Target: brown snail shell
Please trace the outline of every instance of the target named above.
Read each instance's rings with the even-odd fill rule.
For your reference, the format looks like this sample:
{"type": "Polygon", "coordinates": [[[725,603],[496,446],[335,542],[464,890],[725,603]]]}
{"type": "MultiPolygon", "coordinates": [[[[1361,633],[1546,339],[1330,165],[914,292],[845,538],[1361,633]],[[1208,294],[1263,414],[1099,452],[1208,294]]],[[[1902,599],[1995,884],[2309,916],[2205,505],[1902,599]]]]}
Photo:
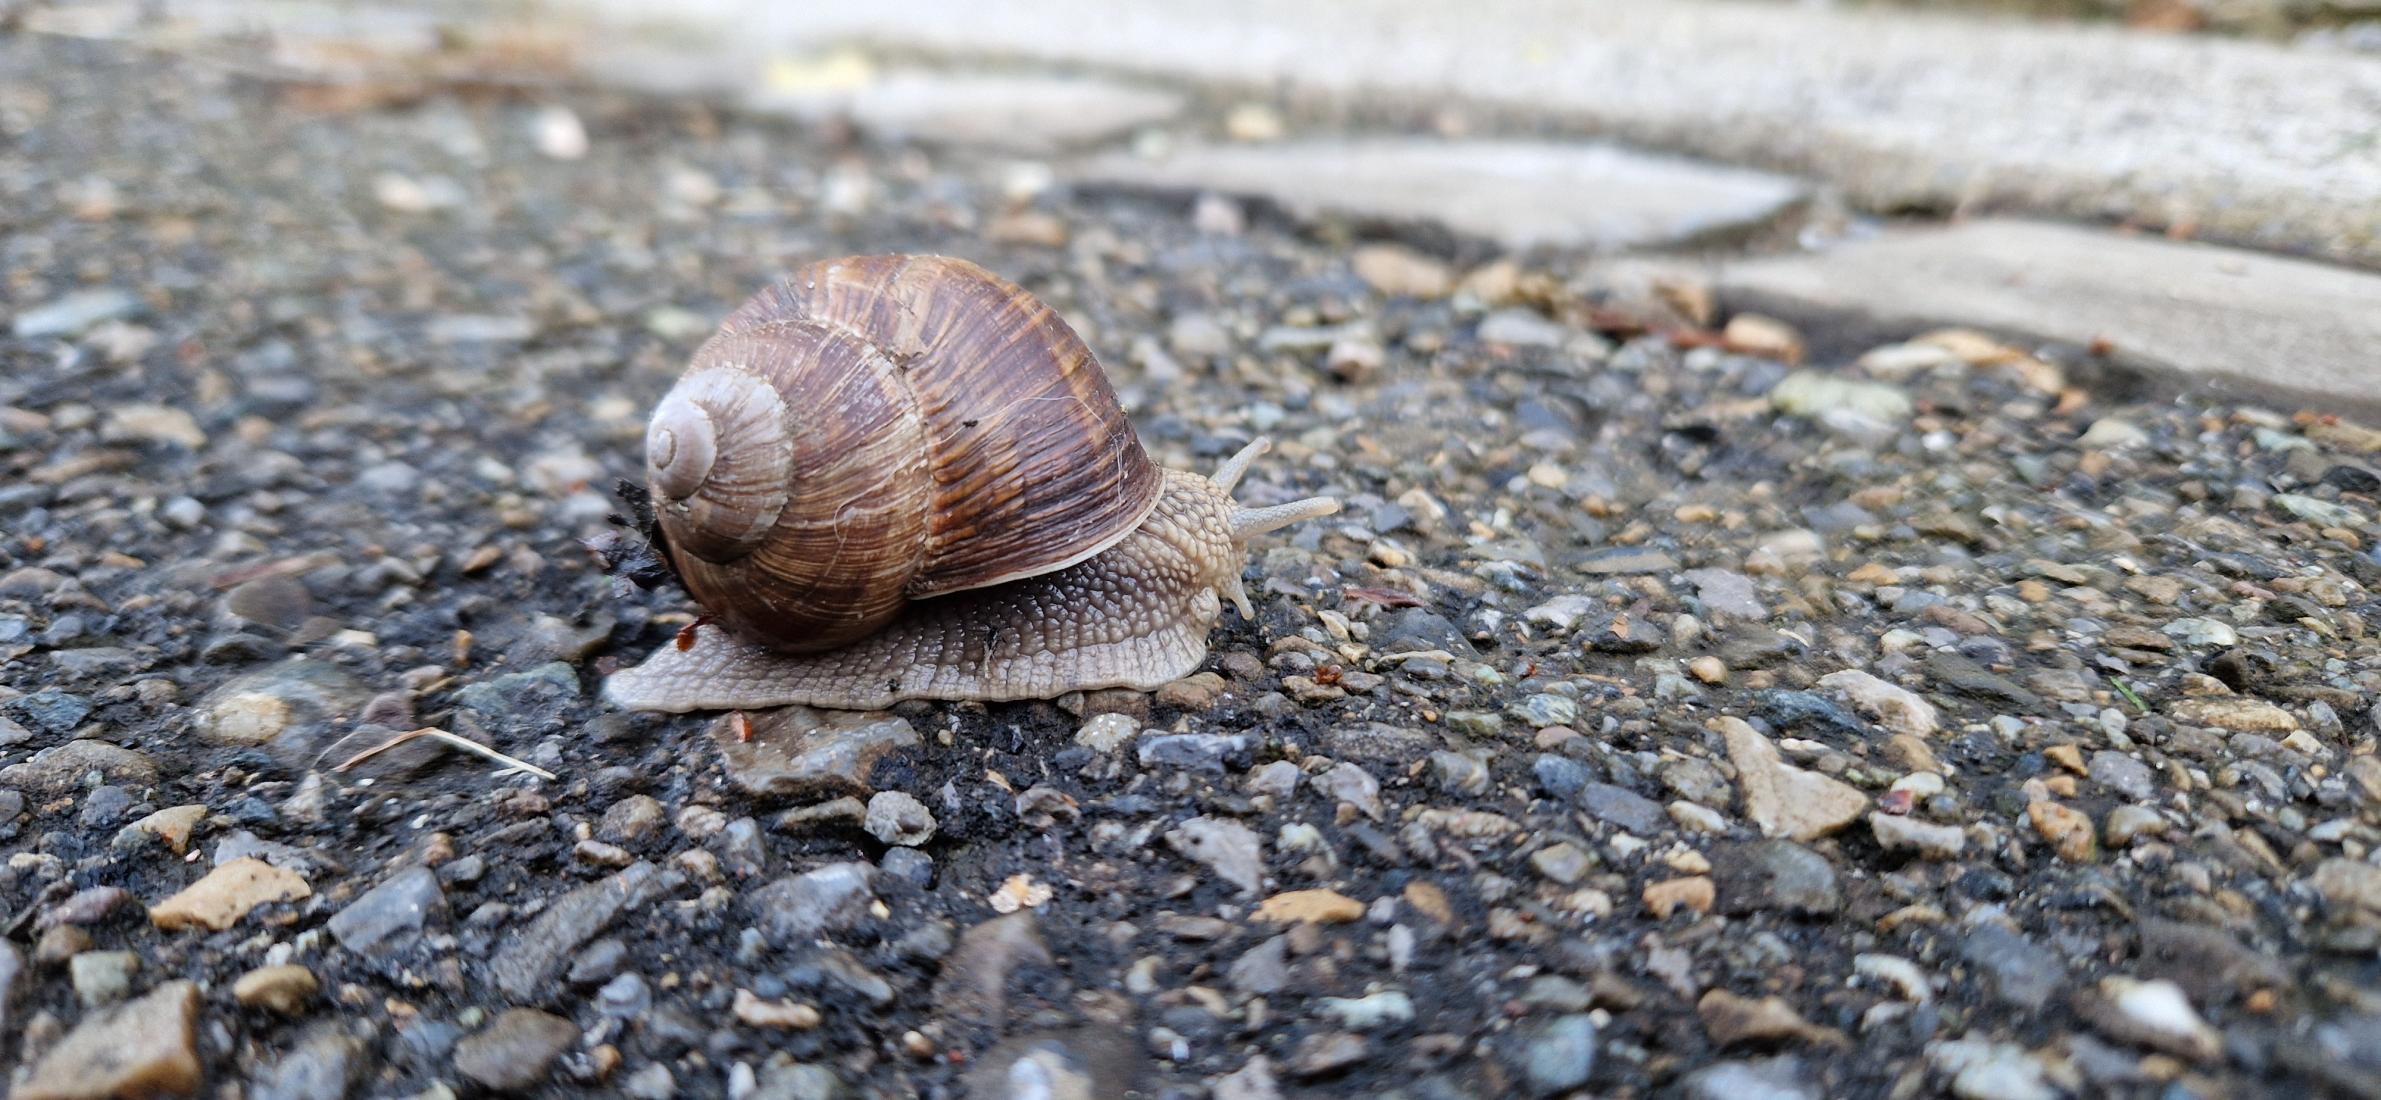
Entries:
{"type": "Polygon", "coordinates": [[[1106,550],[1137,527],[1157,503],[1162,478],[1139,445],[1108,382],[1086,346],[1055,312],[1020,288],[966,261],[939,257],[873,256],[816,263],[757,295],[729,316],[657,408],[647,434],[647,475],[671,564],[710,617],[731,631],[788,653],[834,649],[884,627],[910,601],[1052,572],[1106,550]]]}
{"type": "Polygon", "coordinates": [[[606,681],[606,697],[626,708],[675,712],[788,705],[873,709],[901,699],[1011,700],[1103,687],[1155,688],[1197,668],[1226,599],[1251,616],[1241,577],[1249,537],[1338,509],[1328,497],[1248,509],[1230,495],[1267,441],[1253,441],[1208,478],[1150,463],[1096,361],[1061,318],[1020,289],[962,260],[892,255],[818,263],[758,295],[728,318],[657,408],[647,433],[647,471],[664,552],[710,621],[606,681]]]}

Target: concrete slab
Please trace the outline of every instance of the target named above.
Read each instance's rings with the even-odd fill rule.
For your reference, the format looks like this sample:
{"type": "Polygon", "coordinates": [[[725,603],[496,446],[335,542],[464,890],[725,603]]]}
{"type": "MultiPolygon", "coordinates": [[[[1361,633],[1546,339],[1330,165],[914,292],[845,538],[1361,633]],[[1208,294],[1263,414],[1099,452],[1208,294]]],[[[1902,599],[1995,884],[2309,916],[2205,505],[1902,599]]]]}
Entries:
{"type": "Polygon", "coordinates": [[[1178,116],[1186,104],[1178,93],[1101,79],[1020,74],[913,70],[868,71],[864,66],[852,66],[850,80],[817,79],[786,86],[766,84],[745,99],[749,106],[817,121],[843,119],[876,136],[989,147],[1023,153],[1044,154],[1099,143],[1178,116]]]}
{"type": "MultiPolygon", "coordinates": [[[[1861,6],[1715,0],[1664,3],[1624,0],[1320,0],[1286,5],[1268,0],[911,0],[895,3],[675,0],[666,13],[671,25],[752,51],[812,50],[856,38],[951,54],[1031,59],[1213,82],[1339,102],[1427,108],[1464,101],[1575,125],[1628,142],[1826,179],[1871,206],[2033,212],[2197,226],[2202,236],[2381,264],[2381,153],[2373,126],[2381,105],[2381,62],[2357,53],[2247,41],[1940,16],[1861,6]]],[[[559,0],[549,8],[630,26],[663,18],[647,0],[559,0]]]]}
{"type": "Polygon", "coordinates": [[[2018,220],[1984,220],[1938,230],[1914,230],[1802,255],[1726,263],[1719,268],[1718,290],[1725,307],[1780,315],[1804,323],[1828,351],[1842,355],[1946,323],[1976,327],[2008,336],[2082,346],[2105,340],[2119,360],[2172,371],[2198,386],[2286,396],[2325,407],[2381,408],[2381,274],[2221,247],[2018,220]]]}
{"type": "Polygon", "coordinates": [[[1215,191],[1262,198],[1301,218],[1433,225],[1518,250],[1539,246],[1610,249],[1670,244],[1763,224],[1803,199],[1805,186],[1787,177],[1639,153],[1597,144],[1413,139],[1358,139],[1255,145],[1196,145],[1152,159],[1126,153],[1096,157],[1066,170],[1076,181],[1181,192],[1215,191]]]}

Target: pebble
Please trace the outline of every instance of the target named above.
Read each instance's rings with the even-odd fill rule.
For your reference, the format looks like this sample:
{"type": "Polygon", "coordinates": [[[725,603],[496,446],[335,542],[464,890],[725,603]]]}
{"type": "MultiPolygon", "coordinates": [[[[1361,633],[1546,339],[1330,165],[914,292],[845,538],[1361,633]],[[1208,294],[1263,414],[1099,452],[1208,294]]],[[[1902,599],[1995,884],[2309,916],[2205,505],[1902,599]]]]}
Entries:
{"type": "Polygon", "coordinates": [[[172,981],[161,985],[144,996],[88,1015],[35,1063],[30,1074],[14,1091],[15,1100],[106,1100],[118,1096],[190,1095],[203,1084],[203,1068],[195,1045],[201,993],[193,981],[172,981]]]}
{"type": "Polygon", "coordinates": [[[464,1038],[454,1046],[453,1067],[462,1078],[485,1088],[502,1091],[531,1089],[547,1079],[551,1066],[580,1038],[579,1029],[567,1019],[535,1009],[513,1008],[499,1013],[485,1029],[464,1038]]]}
{"type": "Polygon", "coordinates": [[[207,816],[206,806],[199,804],[190,804],[159,810],[125,826],[124,833],[164,844],[174,855],[182,855],[187,851],[190,840],[197,827],[207,816]]]}
{"type": "Polygon", "coordinates": [[[233,998],[243,1007],[264,1009],[286,1016],[303,1015],[320,991],[319,981],[308,967],[298,964],[280,964],[260,967],[244,973],[232,986],[233,998]]]}
{"type": "Polygon", "coordinates": [[[1237,887],[1243,894],[1252,896],[1261,890],[1264,874],[1264,861],[1260,839],[1255,832],[1237,821],[1203,816],[1188,819],[1165,834],[1166,843],[1182,855],[1205,865],[1219,877],[1237,887]]]}
{"type": "Polygon", "coordinates": [[[286,1054],[257,1075],[247,1095],[248,1100],[344,1100],[364,1067],[364,1044],[355,1037],[341,1033],[336,1026],[328,1023],[309,1029],[286,1054]]]}
{"type": "Polygon", "coordinates": [[[104,782],[137,789],[153,786],[159,779],[159,769],[149,755],[102,741],[83,738],[41,750],[22,762],[0,769],[0,784],[53,798],[77,790],[89,774],[96,772],[104,782]]]}
{"type": "Polygon", "coordinates": [[[1355,922],[1364,915],[1364,906],[1353,899],[1329,889],[1316,888],[1284,892],[1266,898],[1253,913],[1251,919],[1268,924],[1337,924],[1355,922]]]}
{"type": "Polygon", "coordinates": [[[1843,694],[1854,707],[1892,732],[1923,738],[1933,736],[1938,729],[1939,717],[1933,705],[1915,693],[1882,680],[1867,672],[1858,670],[1841,670],[1819,678],[1820,685],[1843,694]]]}
{"type": "Polygon", "coordinates": [[[2038,1011],[2065,982],[2067,969],[2055,954],[2019,933],[1991,920],[1979,920],[1969,929],[1959,945],[1960,956],[1986,978],[1990,990],[2007,1004],[2029,1012],[2038,1011]]]}
{"type": "Polygon", "coordinates": [[[2167,829],[2167,822],[2155,808],[2139,805],[2123,805],[2111,810],[2103,825],[2103,841],[2109,848],[2120,849],[2130,847],[2135,841],[2145,836],[2162,833],[2167,829]]]}
{"type": "Polygon", "coordinates": [[[1760,911],[1779,911],[1802,915],[1825,916],[1842,909],[1843,900],[1834,866],[1827,858],[1798,843],[1782,839],[1768,839],[1718,848],[1712,857],[1713,871],[1727,913],[1738,914],[1760,911]]]}
{"type": "Polygon", "coordinates": [[[1576,846],[1566,842],[1561,842],[1539,850],[1530,856],[1531,866],[1547,879],[1563,885],[1575,885],[1594,869],[1596,862],[1590,854],[1576,846]]]}
{"type": "Polygon", "coordinates": [[[1516,1028],[1503,1050],[1504,1058],[1517,1074],[1525,1095],[1533,1097],[1555,1097],[1586,1086],[1594,1070],[1599,1036],[1594,1017],[1584,1014],[1568,1014],[1543,1023],[1516,1028]]]}
{"type": "Polygon", "coordinates": [[[985,920],[963,932],[943,962],[932,989],[933,1001],[947,1018],[972,1026],[1003,1019],[1007,1011],[1007,990],[1011,975],[1024,966],[1048,966],[1053,960],[1033,911],[1025,910],[985,920]]]}
{"type": "Polygon", "coordinates": [[[1887,383],[1863,381],[1814,370],[1804,370],[1789,375],[1770,390],[1770,402],[1779,411],[1789,415],[1816,418],[1831,412],[1851,412],[1882,424],[1898,426],[1908,421],[1915,411],[1911,399],[1901,388],[1887,383]]]}
{"type": "Polygon", "coordinates": [[[1667,816],[1661,804],[1625,788],[1605,783],[1586,783],[1570,795],[1570,799],[1590,816],[1641,837],[1651,836],[1661,831],[1667,822],[1667,816]]]}
{"type": "Polygon", "coordinates": [[[757,797],[813,799],[838,795],[866,796],[874,790],[869,778],[877,763],[891,752],[920,744],[919,736],[907,720],[881,712],[828,711],[796,706],[749,713],[747,741],[731,716],[714,723],[710,730],[731,781],[742,791],[757,797]]]}
{"type": "Polygon", "coordinates": [[[74,292],[19,312],[11,322],[11,334],[17,338],[27,340],[77,335],[103,322],[130,316],[141,308],[140,300],[127,291],[114,288],[93,288],[74,292]]]}
{"type": "Polygon", "coordinates": [[[1376,244],[1358,247],[1350,255],[1350,265],[1356,276],[1385,296],[1431,299],[1444,297],[1453,289],[1453,273],[1445,263],[1400,245],[1376,244]]]}
{"type": "Polygon", "coordinates": [[[1888,851],[1912,851],[1925,860],[1948,861],[1958,859],[1965,850],[1966,832],[1958,826],[1923,822],[1911,817],[1872,812],[1868,817],[1872,832],[1881,847],[1888,851]]]}
{"type": "Polygon", "coordinates": [[[140,956],[128,951],[83,951],[72,956],[69,961],[70,979],[78,997],[86,1007],[98,1007],[121,1000],[130,992],[134,975],[140,968],[140,956]]]}
{"type": "Polygon", "coordinates": [[[1658,920],[1666,920],[1675,912],[1684,909],[1700,914],[1709,912],[1716,899],[1716,886],[1710,877],[1695,875],[1650,883],[1643,888],[1641,899],[1648,913],[1658,920]]]}
{"type": "Polygon", "coordinates": [[[1727,746],[1730,762],[1736,767],[1743,811],[1766,835],[1807,841],[1836,832],[1854,822],[1869,808],[1869,799],[1857,789],[1830,777],[1784,764],[1773,744],[1741,719],[1725,717],[1716,720],[1727,746]]]}
{"type": "Polygon", "coordinates": [[[1746,1043],[1772,1044],[1783,1041],[1801,1041],[1841,1046],[1849,1040],[1839,1032],[1809,1023],[1783,998],[1771,996],[1754,999],[1716,988],[1706,992],[1697,1002],[1697,1013],[1711,1042],[1723,1048],[1746,1043]]]}
{"type": "Polygon", "coordinates": [[[1682,1085],[1687,1100],[1819,1100],[1821,1094],[1806,1079],[1800,1061],[1791,1056],[1780,1056],[1758,1061],[1723,1061],[1704,1066],[1686,1075],[1682,1085]]]}
{"type": "Polygon", "coordinates": [[[674,871],[663,871],[648,863],[636,863],[603,880],[579,887],[553,899],[531,922],[510,934],[497,948],[487,967],[497,989],[510,1000],[525,1001],[539,996],[561,972],[568,959],[622,914],[676,890],[684,879],[674,871]]]}
{"type": "Polygon", "coordinates": [[[447,904],[436,874],[429,867],[413,866],[398,870],[335,913],[325,926],[346,950],[368,956],[385,956],[405,951],[418,941],[427,922],[443,918],[447,904]]]}
{"type": "Polygon", "coordinates": [[[252,857],[229,860],[181,891],[150,907],[149,918],[158,929],[169,931],[198,927],[219,931],[227,929],[257,907],[273,903],[302,900],[312,896],[312,890],[302,876],[252,857]]]}
{"type": "Polygon", "coordinates": [[[2223,1037],[2199,1015],[2180,986],[2170,980],[2143,980],[2117,974],[2100,980],[2092,996],[2079,999],[2079,1011],[2092,1026],[2112,1038],[2202,1062],[2215,1059],[2223,1052],[2223,1037]]]}
{"type": "Polygon", "coordinates": [[[2167,713],[2179,722],[2242,733],[2288,733],[2300,729],[2297,718],[2280,707],[2262,700],[2233,696],[2189,697],[2172,700],[2166,706],[2167,713]]]}
{"type": "Polygon", "coordinates": [[[1129,716],[1115,713],[1103,713],[1086,720],[1073,738],[1075,743],[1103,754],[1112,754],[1131,742],[1140,733],[1140,724],[1129,716]]]}
{"type": "Polygon", "coordinates": [[[1310,1034],[1300,1040],[1285,1063],[1285,1068],[1292,1077],[1309,1080],[1325,1077],[1342,1072],[1369,1059],[1372,1054],[1372,1044],[1362,1035],[1335,1031],[1310,1034]]]}
{"type": "Polygon", "coordinates": [[[1950,1092],[1960,1100],[2059,1100],[2061,1093],[2045,1079],[2043,1067],[2017,1045],[1972,1038],[1933,1043],[1927,1049],[1928,1060],[1950,1078],[1950,1092]]]}
{"type": "Polygon", "coordinates": [[[930,811],[913,796],[897,791],[882,791],[872,796],[868,801],[862,829],[885,844],[912,847],[923,845],[934,836],[938,824],[930,811]]]}
{"type": "Polygon", "coordinates": [[[839,862],[776,880],[747,893],[745,903],[756,919],[757,925],[773,944],[788,949],[802,945],[820,935],[850,927],[866,917],[876,897],[873,885],[877,868],[864,862],[839,862]]]}
{"type": "Polygon", "coordinates": [[[2195,617],[2187,617],[2171,621],[2162,628],[2163,633],[2186,645],[2222,648],[2237,645],[2240,637],[2233,627],[2218,620],[2195,617]]]}

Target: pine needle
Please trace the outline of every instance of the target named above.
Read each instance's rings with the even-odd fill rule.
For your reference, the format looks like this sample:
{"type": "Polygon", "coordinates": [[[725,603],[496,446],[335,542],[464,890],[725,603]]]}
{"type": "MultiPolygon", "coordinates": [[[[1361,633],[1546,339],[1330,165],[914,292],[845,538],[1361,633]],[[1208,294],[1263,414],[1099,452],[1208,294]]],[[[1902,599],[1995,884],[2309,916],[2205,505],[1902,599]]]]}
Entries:
{"type": "Polygon", "coordinates": [[[333,771],[344,772],[372,757],[418,738],[431,738],[506,765],[508,770],[525,771],[547,781],[558,781],[557,775],[471,740],[434,727],[426,727],[399,734],[376,746],[366,749],[334,767],[333,771]]]}

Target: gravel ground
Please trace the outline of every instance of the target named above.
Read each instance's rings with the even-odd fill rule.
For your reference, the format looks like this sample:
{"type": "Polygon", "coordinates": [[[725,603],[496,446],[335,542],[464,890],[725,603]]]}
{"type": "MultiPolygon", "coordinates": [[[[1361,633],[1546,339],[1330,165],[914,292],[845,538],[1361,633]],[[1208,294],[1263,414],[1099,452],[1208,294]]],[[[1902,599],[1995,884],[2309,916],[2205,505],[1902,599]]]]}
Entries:
{"type": "Polygon", "coordinates": [[[1846,370],[1798,370],[1792,332],[1740,317],[1719,334],[1573,294],[1587,275],[1318,239],[1231,207],[1033,193],[1040,175],[993,158],[879,147],[678,105],[436,98],[390,105],[255,84],[100,45],[0,36],[0,365],[0,1058],[20,1099],[150,1090],[264,1097],[541,1096],[1401,1096],[2381,1096],[2381,761],[2375,758],[2377,432],[2231,406],[2129,406],[2069,388],[2060,367],[1961,332],[1876,350],[1846,370]],[[819,255],[893,249],[970,255],[1076,317],[1161,461],[1203,468],[1260,430],[1282,441],[1243,499],[1340,494],[1345,514],[1271,538],[1250,563],[1258,623],[1227,615],[1208,670],[1156,693],[844,715],[667,718],[606,712],[596,687],[689,621],[682,598],[615,586],[580,542],[605,532],[611,478],[632,471],[644,413],[715,318],[777,272],[819,255]],[[357,753],[428,725],[554,772],[550,782],[421,739],[343,769],[357,753]]]}

